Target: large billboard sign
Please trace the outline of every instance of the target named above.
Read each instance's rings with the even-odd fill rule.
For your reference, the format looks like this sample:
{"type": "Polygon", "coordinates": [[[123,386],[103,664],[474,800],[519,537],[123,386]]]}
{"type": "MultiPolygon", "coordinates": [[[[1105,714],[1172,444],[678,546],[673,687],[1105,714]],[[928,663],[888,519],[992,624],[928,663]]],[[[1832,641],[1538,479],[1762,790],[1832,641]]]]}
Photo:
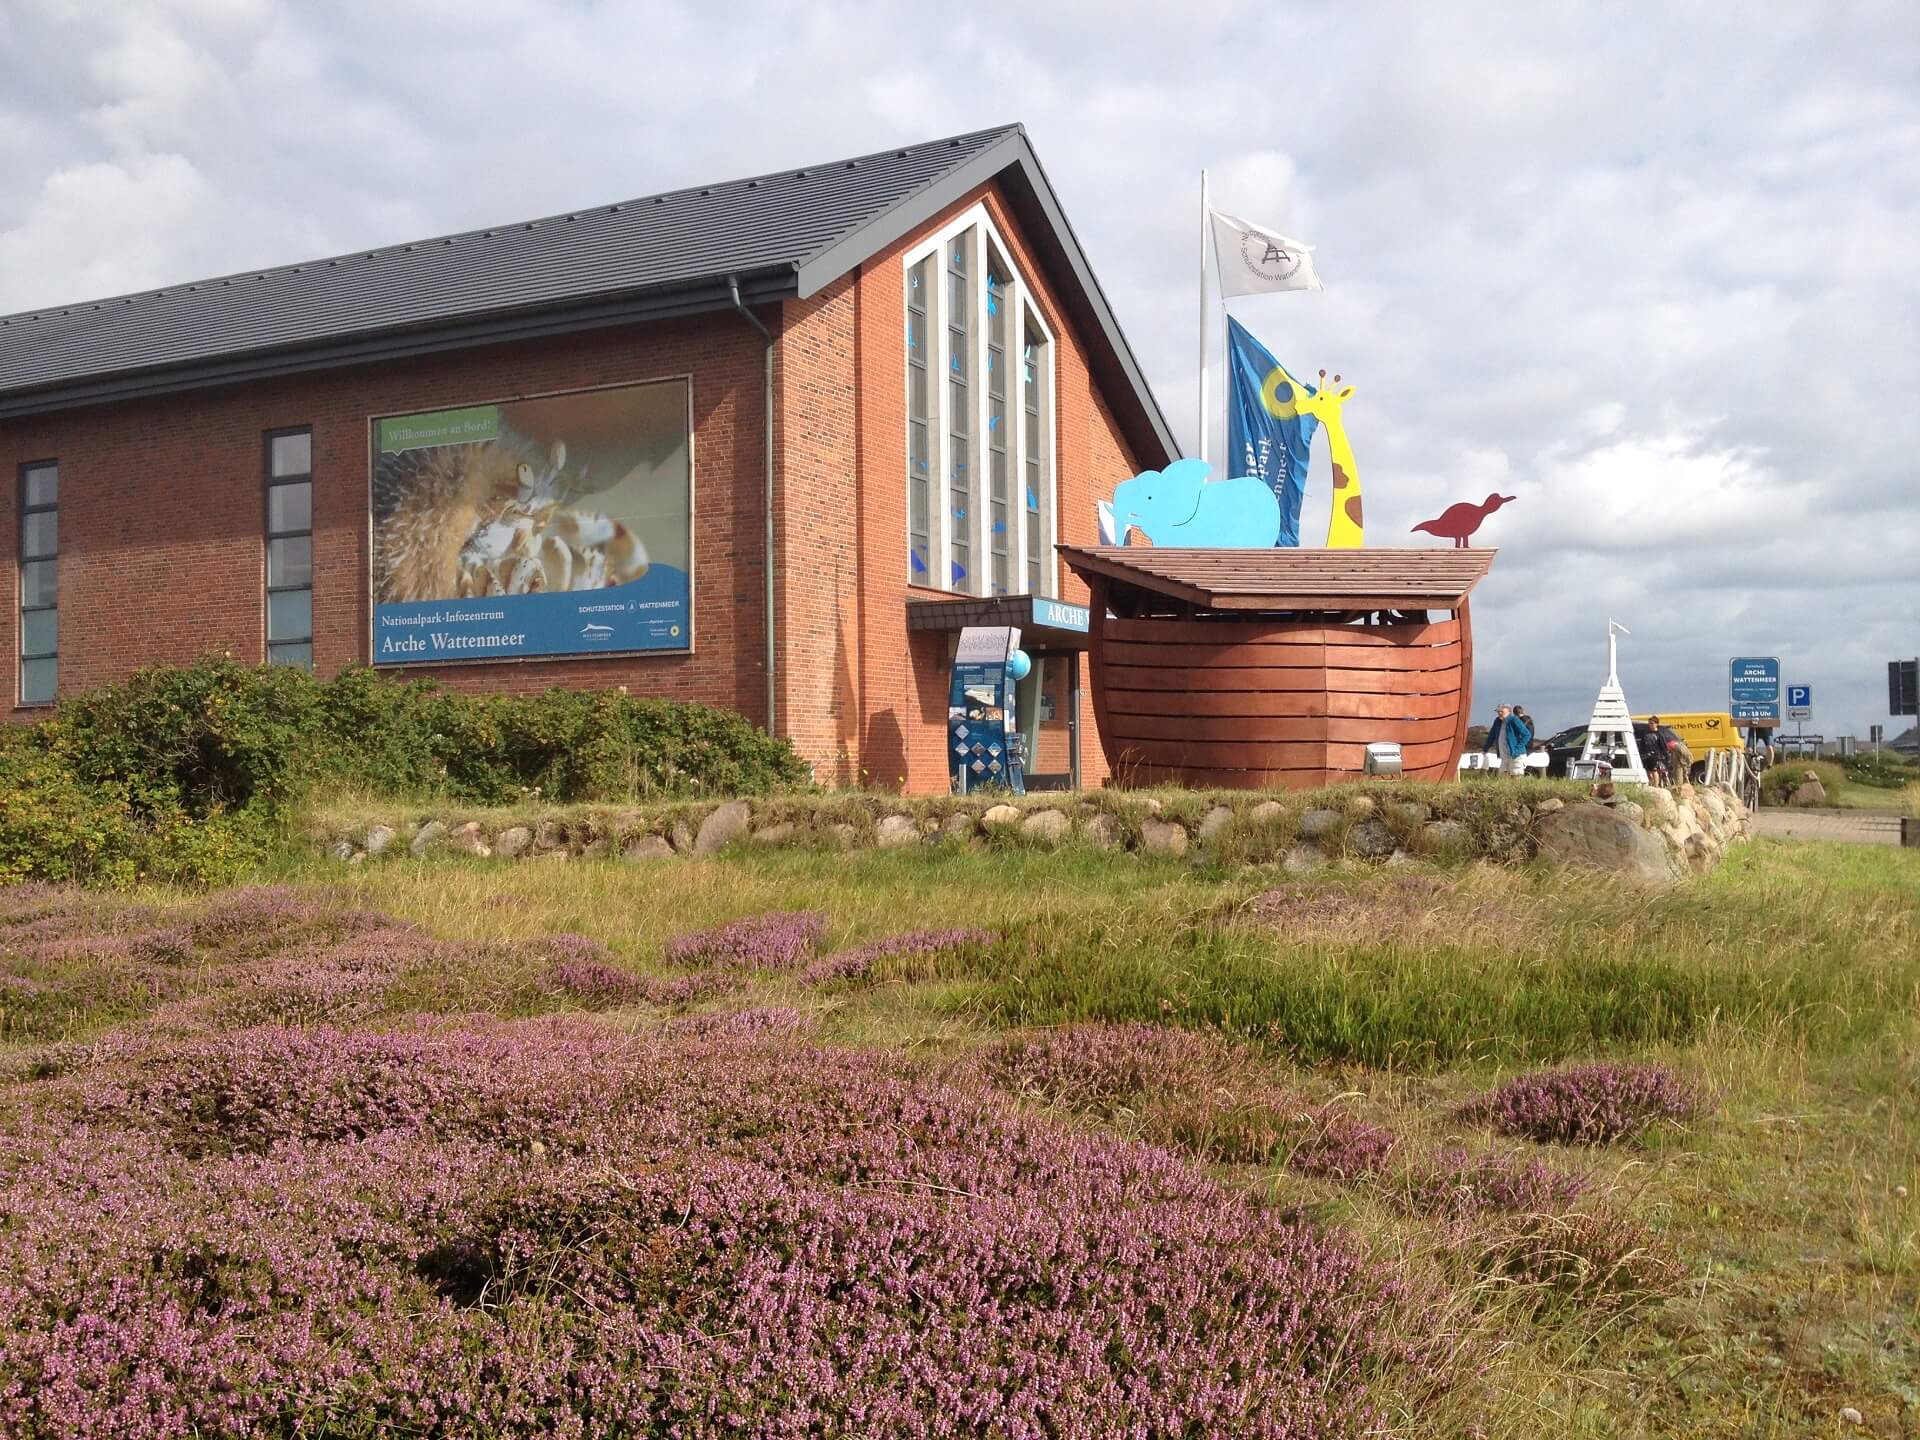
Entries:
{"type": "Polygon", "coordinates": [[[1737,723],[1779,724],[1780,716],[1780,665],[1777,657],[1735,657],[1730,662],[1730,712],[1737,723]]]}
{"type": "Polygon", "coordinates": [[[372,657],[376,665],[691,648],[691,482],[689,389],[677,380],[378,418],[372,422],[372,657]]]}

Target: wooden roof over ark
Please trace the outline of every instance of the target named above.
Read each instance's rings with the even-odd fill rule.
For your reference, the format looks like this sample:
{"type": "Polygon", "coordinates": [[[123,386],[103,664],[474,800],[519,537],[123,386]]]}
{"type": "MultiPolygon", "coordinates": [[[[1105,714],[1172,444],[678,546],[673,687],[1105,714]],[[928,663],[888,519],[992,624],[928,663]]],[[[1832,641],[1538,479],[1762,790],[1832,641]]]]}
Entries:
{"type": "Polygon", "coordinates": [[[1081,547],[1062,545],[1057,548],[1068,566],[1084,580],[1131,587],[1165,596],[1200,609],[1222,611],[1457,610],[1488,571],[1498,550],[1490,548],[1232,549],[1137,547],[1081,547]]]}

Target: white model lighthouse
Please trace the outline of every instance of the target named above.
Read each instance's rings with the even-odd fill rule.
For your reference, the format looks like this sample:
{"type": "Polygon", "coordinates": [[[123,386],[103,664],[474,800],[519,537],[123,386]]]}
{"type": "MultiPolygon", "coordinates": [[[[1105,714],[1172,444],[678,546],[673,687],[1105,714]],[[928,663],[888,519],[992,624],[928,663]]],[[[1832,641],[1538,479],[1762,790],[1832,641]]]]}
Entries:
{"type": "Polygon", "coordinates": [[[1608,676],[1597,697],[1580,758],[1583,773],[1592,773],[1587,767],[1591,761],[1606,761],[1612,765],[1614,778],[1645,784],[1648,779],[1634,735],[1632,720],[1618,675],[1617,658],[1617,639],[1619,634],[1630,634],[1627,628],[1609,619],[1609,665],[1608,676]],[[1626,757],[1624,765],[1615,762],[1614,755],[1623,750],[1626,757]]]}

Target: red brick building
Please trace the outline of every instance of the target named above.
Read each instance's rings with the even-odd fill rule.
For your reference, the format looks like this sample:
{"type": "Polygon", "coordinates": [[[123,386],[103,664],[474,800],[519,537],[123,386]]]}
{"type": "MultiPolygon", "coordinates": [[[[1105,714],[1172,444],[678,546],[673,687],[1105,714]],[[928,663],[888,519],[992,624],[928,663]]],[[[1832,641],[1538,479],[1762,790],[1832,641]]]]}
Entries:
{"type": "Polygon", "coordinates": [[[788,737],[824,781],[943,790],[947,662],[961,620],[1019,622],[1040,662],[1023,698],[1037,773],[1097,784],[1107,771],[1086,706],[1070,607],[1086,598],[1053,546],[1095,542],[1096,496],[1178,451],[1024,132],[1016,127],[485,230],[0,319],[0,471],[15,492],[0,514],[0,568],[16,601],[0,610],[0,670],[14,717],[152,662],[185,662],[212,650],[333,671],[363,661],[475,691],[604,686],[728,706],[788,737]]]}

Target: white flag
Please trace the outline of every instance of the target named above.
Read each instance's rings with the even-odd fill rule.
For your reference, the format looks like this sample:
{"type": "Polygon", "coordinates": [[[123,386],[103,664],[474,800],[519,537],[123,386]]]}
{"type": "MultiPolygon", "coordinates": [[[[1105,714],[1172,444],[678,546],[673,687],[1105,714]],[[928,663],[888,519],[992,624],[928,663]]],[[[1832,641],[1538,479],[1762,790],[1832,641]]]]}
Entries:
{"type": "Polygon", "coordinates": [[[1217,211],[1210,211],[1222,295],[1226,297],[1285,291],[1322,289],[1309,248],[1286,236],[1217,211]]]}

